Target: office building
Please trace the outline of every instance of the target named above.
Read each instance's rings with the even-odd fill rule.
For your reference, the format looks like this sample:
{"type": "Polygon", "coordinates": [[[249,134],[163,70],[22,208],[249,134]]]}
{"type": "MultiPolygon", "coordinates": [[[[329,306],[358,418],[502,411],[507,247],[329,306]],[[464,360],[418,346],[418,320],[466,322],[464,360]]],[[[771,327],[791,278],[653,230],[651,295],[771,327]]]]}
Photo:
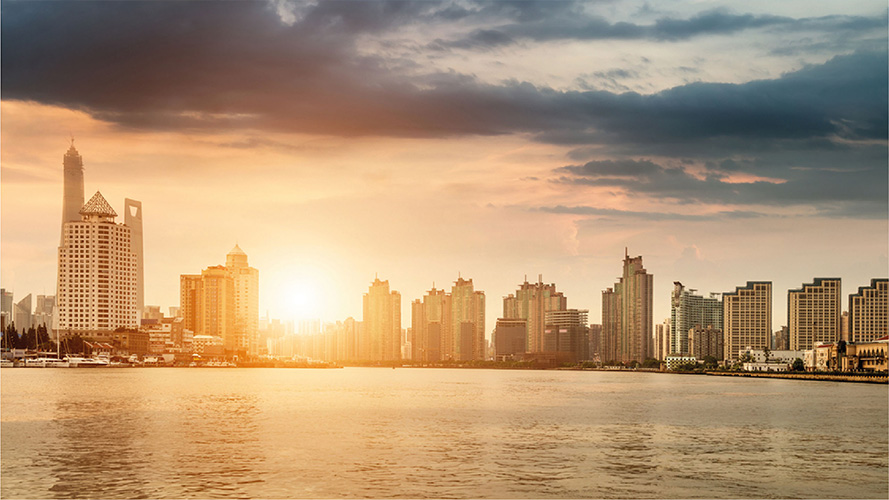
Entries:
{"type": "Polygon", "coordinates": [[[21,333],[26,331],[32,327],[32,298],[31,294],[29,294],[14,305],[14,314],[13,318],[15,325],[17,331],[21,333]]]}
{"type": "Polygon", "coordinates": [[[222,338],[226,356],[256,356],[260,349],[258,337],[258,270],[249,266],[247,255],[236,245],[226,256],[226,265],[211,266],[203,270],[200,275],[180,275],[180,301],[179,312],[184,321],[184,328],[191,331],[196,335],[206,335],[222,338]]]}
{"type": "Polygon", "coordinates": [[[544,344],[543,352],[552,353],[563,353],[567,362],[577,362],[589,360],[589,343],[588,310],[566,309],[547,311],[545,315],[544,344]]]}
{"type": "Polygon", "coordinates": [[[400,344],[401,332],[401,295],[396,291],[390,291],[388,280],[382,281],[376,278],[363,298],[363,320],[364,326],[359,342],[360,356],[363,361],[392,361],[400,359],[401,348],[400,344]]]}
{"type": "Polygon", "coordinates": [[[547,311],[567,310],[567,299],[562,292],[557,292],[555,284],[543,284],[541,274],[537,283],[529,283],[526,276],[524,283],[520,285],[515,294],[511,294],[503,298],[503,319],[527,319],[526,352],[532,353],[543,352],[544,344],[545,315],[547,311]]]}
{"type": "Polygon", "coordinates": [[[603,336],[606,344],[603,350],[607,355],[606,361],[612,361],[626,363],[636,362],[640,363],[653,355],[652,342],[653,316],[653,276],[644,269],[641,256],[630,258],[626,252],[623,264],[623,275],[613,287],[603,291],[603,336]]]}
{"type": "Polygon", "coordinates": [[[45,326],[48,332],[57,327],[53,322],[56,298],[52,295],[36,295],[36,303],[32,317],[32,325],[36,327],[41,325],[45,326]]]}
{"type": "Polygon", "coordinates": [[[141,202],[127,198],[124,201],[124,224],[131,229],[131,248],[136,257],[136,300],[138,313],[141,317],[144,306],[144,269],[143,246],[142,207],[141,202]]]}
{"type": "Polygon", "coordinates": [[[5,289],[0,289],[0,330],[5,331],[6,327],[14,321],[14,316],[13,293],[8,291],[5,289]]]}
{"type": "Polygon", "coordinates": [[[723,323],[725,360],[738,360],[740,354],[745,348],[762,349],[770,347],[772,306],[772,283],[764,281],[748,281],[746,286],[736,287],[736,291],[723,294],[723,323]]]}
{"type": "Polygon", "coordinates": [[[136,257],[131,248],[131,228],[115,222],[116,213],[100,193],[96,193],[80,210],[81,220],[64,222],[63,243],[58,252],[57,335],[80,334],[84,336],[105,336],[119,327],[138,328],[139,320],[136,305],[136,257]]]}
{"type": "Polygon", "coordinates": [[[509,319],[501,318],[497,320],[494,335],[494,359],[498,361],[515,360],[521,358],[525,351],[525,347],[527,328],[527,320],[523,319],[509,319]]]}
{"type": "Polygon", "coordinates": [[[802,288],[788,291],[788,298],[787,323],[791,350],[808,350],[813,348],[816,343],[840,341],[841,323],[841,278],[815,278],[811,284],[803,284],[802,288]]]}
{"type": "Polygon", "coordinates": [[[889,294],[889,279],[884,278],[871,280],[870,286],[859,287],[858,292],[849,296],[849,342],[871,342],[889,335],[889,302],[887,298],[889,294]]]}
{"type": "Polygon", "coordinates": [[[695,327],[713,328],[718,330],[722,330],[722,304],[718,293],[711,293],[708,298],[695,294],[696,290],[685,288],[681,282],[675,280],[671,296],[671,314],[670,353],[682,356],[690,354],[688,343],[688,332],[695,327]]]}
{"type": "Polygon", "coordinates": [[[83,164],[82,158],[74,146],[72,138],[70,146],[63,158],[63,210],[61,224],[61,229],[60,246],[64,246],[65,242],[65,223],[70,222],[77,222],[81,221],[81,216],[80,211],[85,202],[83,164]]]}

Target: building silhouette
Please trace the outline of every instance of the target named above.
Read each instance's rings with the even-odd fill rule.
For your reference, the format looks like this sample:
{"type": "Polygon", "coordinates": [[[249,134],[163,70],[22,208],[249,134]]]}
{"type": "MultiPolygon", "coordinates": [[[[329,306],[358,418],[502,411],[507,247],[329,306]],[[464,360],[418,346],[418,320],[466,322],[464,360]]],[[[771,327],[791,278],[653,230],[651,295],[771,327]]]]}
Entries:
{"type": "Polygon", "coordinates": [[[723,317],[722,304],[718,293],[711,293],[708,298],[695,294],[696,290],[686,288],[680,281],[675,281],[671,295],[671,324],[669,354],[685,356],[690,354],[688,335],[690,330],[696,327],[709,328],[722,330],[723,317]]]}
{"type": "Polygon", "coordinates": [[[643,361],[654,354],[652,346],[653,308],[653,276],[644,269],[641,256],[630,258],[625,251],[622,276],[614,286],[603,291],[602,299],[603,305],[603,351],[606,356],[602,358],[605,362],[612,361],[626,363],[643,361]]]}
{"type": "Polygon", "coordinates": [[[485,297],[484,292],[474,290],[472,279],[466,280],[459,276],[452,286],[450,297],[450,310],[451,314],[450,331],[446,337],[442,347],[445,359],[461,361],[485,359],[485,297]]]}
{"type": "Polygon", "coordinates": [[[564,359],[570,362],[579,362],[589,359],[589,341],[588,310],[566,309],[545,312],[544,348],[544,352],[564,354],[564,359]]]}
{"type": "Polygon", "coordinates": [[[507,319],[501,318],[497,320],[494,335],[494,359],[498,361],[513,360],[520,359],[525,352],[525,347],[527,331],[527,320],[523,319],[507,319]]]}
{"type": "Polygon", "coordinates": [[[127,198],[124,201],[124,224],[131,228],[131,247],[133,252],[136,256],[136,299],[137,307],[140,317],[145,306],[144,299],[144,268],[143,245],[142,206],[141,202],[127,198]]]}
{"type": "Polygon", "coordinates": [[[546,312],[550,311],[567,310],[567,299],[562,292],[557,292],[555,284],[544,284],[540,275],[537,283],[529,283],[526,278],[523,284],[521,284],[515,294],[511,294],[503,298],[503,319],[526,319],[526,352],[531,353],[544,352],[544,332],[546,324],[546,312]]]}
{"type": "Polygon", "coordinates": [[[401,295],[396,291],[390,291],[388,280],[383,281],[376,278],[363,298],[363,319],[364,327],[359,340],[359,355],[362,360],[369,361],[393,361],[401,359],[401,295]]]}
{"type": "Polygon", "coordinates": [[[421,299],[414,300],[411,307],[412,315],[411,321],[412,335],[412,360],[423,362],[435,362],[443,360],[444,345],[444,339],[450,335],[452,318],[451,305],[451,296],[442,289],[436,289],[434,285],[421,299]]]}
{"type": "Polygon", "coordinates": [[[748,348],[757,349],[770,348],[772,328],[771,322],[772,310],[772,283],[765,281],[748,281],[745,287],[737,287],[734,292],[723,293],[723,321],[725,360],[738,360],[740,353],[748,348]]]}
{"type": "Polygon", "coordinates": [[[883,278],[873,278],[869,286],[859,287],[858,292],[849,296],[849,341],[854,342],[871,342],[889,335],[889,290],[889,279],[883,278]]]}
{"type": "Polygon", "coordinates": [[[258,301],[258,270],[249,266],[247,255],[236,245],[226,256],[226,265],[211,266],[203,270],[200,275],[190,274],[180,276],[180,314],[184,321],[184,328],[191,331],[196,335],[207,335],[221,338],[225,355],[256,356],[260,350],[258,331],[259,316],[258,301]]]}
{"type": "Polygon", "coordinates": [[[80,210],[81,221],[68,221],[63,224],[63,243],[59,248],[58,257],[57,326],[57,334],[80,334],[86,336],[107,336],[116,328],[136,328],[140,324],[136,304],[136,257],[131,246],[131,228],[115,222],[116,213],[100,193],[96,193],[80,210]]]}
{"type": "Polygon", "coordinates": [[[816,343],[827,342],[835,342],[840,340],[842,322],[841,307],[841,278],[814,278],[813,283],[809,284],[803,284],[801,288],[788,291],[787,323],[789,336],[790,350],[808,350],[813,348],[816,343]]]}
{"type": "Polygon", "coordinates": [[[83,162],[82,158],[74,146],[72,138],[70,146],[63,158],[63,207],[61,225],[60,247],[65,244],[65,223],[70,222],[77,222],[81,221],[80,209],[84,206],[85,199],[84,192],[84,185],[83,162]]]}

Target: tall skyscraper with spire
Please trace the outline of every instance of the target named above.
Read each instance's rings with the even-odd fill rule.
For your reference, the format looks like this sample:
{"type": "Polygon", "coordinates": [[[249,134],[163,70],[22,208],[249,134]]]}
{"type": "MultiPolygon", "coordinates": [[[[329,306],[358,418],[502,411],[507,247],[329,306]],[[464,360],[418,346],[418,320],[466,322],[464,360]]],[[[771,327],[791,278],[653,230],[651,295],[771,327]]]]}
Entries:
{"type": "Polygon", "coordinates": [[[61,226],[60,246],[64,244],[64,224],[67,222],[76,222],[81,221],[80,209],[84,206],[84,186],[83,163],[82,158],[74,146],[73,137],[70,146],[63,158],[64,179],[63,204],[63,208],[61,226]]]}
{"type": "Polygon", "coordinates": [[[635,361],[640,363],[653,355],[652,345],[653,276],[644,269],[641,256],[630,258],[626,250],[623,265],[623,275],[613,287],[603,291],[603,334],[605,346],[603,350],[606,354],[604,361],[630,362],[635,361]]]}

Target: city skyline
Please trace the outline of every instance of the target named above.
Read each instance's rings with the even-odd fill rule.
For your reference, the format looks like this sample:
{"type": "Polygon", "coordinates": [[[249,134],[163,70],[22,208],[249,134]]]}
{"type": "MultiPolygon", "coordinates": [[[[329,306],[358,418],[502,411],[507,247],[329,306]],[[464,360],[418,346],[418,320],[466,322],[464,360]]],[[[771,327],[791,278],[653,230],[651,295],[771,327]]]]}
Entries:
{"type": "Polygon", "coordinates": [[[772,329],[787,323],[786,292],[825,275],[843,279],[842,309],[850,293],[887,274],[886,84],[885,3],[748,4],[733,11],[718,2],[669,4],[660,12],[644,3],[584,4],[414,4],[284,3],[103,5],[4,4],[2,58],[2,287],[18,294],[55,295],[63,154],[72,133],[83,159],[85,193],[100,191],[110,200],[132,197],[143,203],[144,304],[178,306],[179,276],[219,261],[233,244],[242,246],[262,273],[259,309],[279,318],[316,317],[330,321],[362,317],[361,295],[376,272],[403,295],[402,314],[434,283],[450,283],[462,274],[486,292],[486,336],[499,316],[500,301],[528,276],[541,275],[569,298],[568,308],[589,309],[591,323],[601,323],[601,292],[614,283],[625,246],[654,276],[654,324],[669,316],[671,283],[679,281],[702,294],[729,292],[749,281],[773,282],[772,329]],[[141,47],[126,60],[90,56],[121,42],[141,47]],[[129,26],[110,39],[89,36],[95,24],[129,26]],[[159,39],[181,44],[182,59],[165,58],[159,39]],[[225,63],[249,61],[227,85],[225,63]],[[235,50],[223,49],[216,35],[221,28],[231,35],[235,50]],[[169,19],[183,20],[182,30],[164,28],[169,19]],[[209,79],[189,72],[189,65],[205,71],[209,79]],[[203,92],[176,85],[173,76],[203,92]]]}

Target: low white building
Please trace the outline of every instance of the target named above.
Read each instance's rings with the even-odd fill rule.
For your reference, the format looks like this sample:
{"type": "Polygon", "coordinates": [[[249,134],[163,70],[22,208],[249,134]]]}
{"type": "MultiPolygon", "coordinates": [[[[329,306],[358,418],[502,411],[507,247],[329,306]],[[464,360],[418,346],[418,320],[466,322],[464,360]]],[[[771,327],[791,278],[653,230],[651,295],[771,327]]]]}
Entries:
{"type": "Polygon", "coordinates": [[[790,370],[789,364],[783,363],[748,362],[743,364],[743,370],[750,372],[786,372],[790,370]]]}

